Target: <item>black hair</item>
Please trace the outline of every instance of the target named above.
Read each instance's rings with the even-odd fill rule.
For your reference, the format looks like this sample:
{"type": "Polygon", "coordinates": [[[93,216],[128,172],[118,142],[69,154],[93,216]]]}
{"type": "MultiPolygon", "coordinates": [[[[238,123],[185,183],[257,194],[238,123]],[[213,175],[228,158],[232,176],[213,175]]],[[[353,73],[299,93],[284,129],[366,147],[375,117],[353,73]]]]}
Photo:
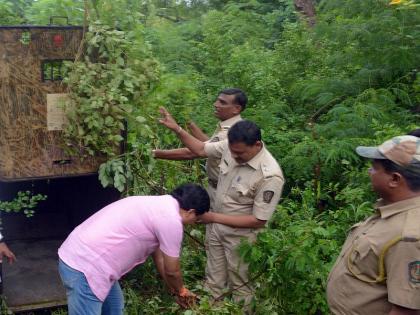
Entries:
{"type": "Polygon", "coordinates": [[[408,186],[411,191],[416,192],[420,191],[420,174],[409,170],[402,167],[391,161],[387,159],[376,159],[374,160],[381,164],[384,170],[388,173],[396,172],[403,176],[406,181],[408,186]]]}
{"type": "Polygon", "coordinates": [[[207,192],[204,188],[200,186],[195,184],[188,183],[177,187],[171,192],[171,196],[177,200],[179,204],[180,208],[186,210],[195,209],[196,215],[201,215],[208,211],[210,206],[210,201],[209,196],[207,192]]]}
{"type": "Polygon", "coordinates": [[[420,128],[413,130],[406,134],[409,135],[417,137],[420,137],[420,128]]]}
{"type": "Polygon", "coordinates": [[[253,122],[246,120],[241,120],[233,125],[228,132],[228,140],[230,144],[242,142],[249,146],[254,145],[257,141],[261,141],[261,131],[259,127],[253,122]]]}
{"type": "Polygon", "coordinates": [[[234,102],[239,105],[240,105],[242,109],[241,111],[243,111],[246,107],[248,100],[247,96],[246,95],[241,89],[237,88],[228,88],[219,92],[219,96],[221,94],[230,95],[234,95],[234,102]]]}

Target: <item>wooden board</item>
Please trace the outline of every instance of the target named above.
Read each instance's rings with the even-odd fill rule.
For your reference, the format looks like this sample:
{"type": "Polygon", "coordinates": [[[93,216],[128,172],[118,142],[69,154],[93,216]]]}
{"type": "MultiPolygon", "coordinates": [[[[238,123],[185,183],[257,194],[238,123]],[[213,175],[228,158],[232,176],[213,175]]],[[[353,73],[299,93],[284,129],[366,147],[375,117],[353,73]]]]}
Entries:
{"type": "MultiPolygon", "coordinates": [[[[0,181],[10,181],[35,178],[42,178],[83,175],[96,172],[104,159],[100,157],[82,159],[78,156],[68,156],[65,151],[65,144],[62,139],[62,131],[57,120],[58,116],[54,116],[55,122],[48,115],[48,95],[65,94],[66,88],[61,81],[43,80],[43,63],[53,60],[73,60],[79,49],[82,37],[82,29],[73,27],[56,27],[46,28],[28,27],[4,28],[0,27],[0,181]]],[[[84,149],[79,147],[80,152],[84,149]]]]}

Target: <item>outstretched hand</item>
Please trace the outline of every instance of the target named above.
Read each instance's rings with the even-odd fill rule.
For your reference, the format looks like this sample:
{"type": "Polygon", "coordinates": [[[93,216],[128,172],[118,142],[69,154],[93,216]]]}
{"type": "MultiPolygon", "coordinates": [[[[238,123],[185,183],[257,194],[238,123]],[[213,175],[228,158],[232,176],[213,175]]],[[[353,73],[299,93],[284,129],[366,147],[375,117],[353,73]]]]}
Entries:
{"type": "Polygon", "coordinates": [[[171,115],[164,107],[160,107],[159,112],[161,113],[161,117],[159,120],[159,122],[168,128],[174,131],[175,131],[180,127],[171,115]]]}
{"type": "Polygon", "coordinates": [[[6,256],[8,260],[9,263],[11,264],[16,261],[16,258],[14,254],[7,246],[4,242],[1,242],[0,245],[0,258],[1,260],[2,256],[6,256]]]}

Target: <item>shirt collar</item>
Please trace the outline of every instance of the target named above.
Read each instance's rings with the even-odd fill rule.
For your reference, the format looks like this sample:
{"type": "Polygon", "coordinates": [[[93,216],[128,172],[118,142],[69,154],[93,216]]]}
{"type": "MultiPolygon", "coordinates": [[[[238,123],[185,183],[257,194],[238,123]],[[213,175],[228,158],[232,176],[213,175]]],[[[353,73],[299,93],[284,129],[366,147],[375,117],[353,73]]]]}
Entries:
{"type": "Polygon", "coordinates": [[[264,155],[265,151],[265,147],[264,143],[262,143],[262,147],[260,151],[252,159],[245,163],[243,164],[246,164],[255,169],[258,169],[261,163],[262,157],[264,155]]]}
{"type": "Polygon", "coordinates": [[[242,118],[239,113],[238,115],[232,117],[226,120],[222,121],[219,122],[219,127],[222,129],[227,127],[228,128],[235,124],[237,122],[243,119],[242,118]]]}
{"type": "Polygon", "coordinates": [[[411,198],[396,202],[391,204],[385,205],[383,205],[384,203],[383,199],[379,199],[375,205],[375,209],[380,212],[381,218],[384,219],[394,215],[402,212],[407,211],[420,206],[420,197],[413,197],[415,198],[411,198]]]}

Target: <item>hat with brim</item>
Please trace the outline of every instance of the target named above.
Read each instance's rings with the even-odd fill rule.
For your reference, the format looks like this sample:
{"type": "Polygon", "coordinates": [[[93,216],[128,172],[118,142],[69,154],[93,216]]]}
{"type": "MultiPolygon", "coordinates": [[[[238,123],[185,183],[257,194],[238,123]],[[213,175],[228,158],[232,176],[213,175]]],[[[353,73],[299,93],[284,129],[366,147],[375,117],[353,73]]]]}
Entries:
{"type": "Polygon", "coordinates": [[[360,146],[356,148],[357,154],[363,157],[373,159],[387,159],[404,168],[418,173],[420,170],[420,138],[413,136],[405,135],[407,136],[399,136],[391,139],[376,147],[370,147],[360,146]]]}
{"type": "Polygon", "coordinates": [[[378,147],[374,147],[358,146],[356,149],[356,153],[360,156],[371,159],[387,159],[378,149],[378,147]]]}

